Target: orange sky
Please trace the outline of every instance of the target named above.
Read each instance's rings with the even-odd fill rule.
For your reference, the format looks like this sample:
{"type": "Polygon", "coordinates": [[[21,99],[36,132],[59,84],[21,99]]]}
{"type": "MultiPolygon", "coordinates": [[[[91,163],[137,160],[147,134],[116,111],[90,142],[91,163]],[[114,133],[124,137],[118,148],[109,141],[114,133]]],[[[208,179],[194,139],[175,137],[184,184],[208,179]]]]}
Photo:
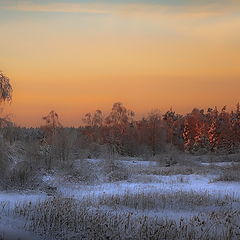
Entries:
{"type": "Polygon", "coordinates": [[[149,1],[138,1],[142,3],[123,1],[116,1],[115,5],[106,1],[102,3],[89,1],[43,1],[40,5],[38,1],[0,1],[0,31],[4,34],[0,41],[0,69],[9,76],[14,90],[12,104],[5,107],[4,114],[11,113],[14,121],[18,124],[26,126],[37,126],[42,124],[41,117],[53,109],[59,113],[62,122],[66,125],[80,126],[83,115],[87,112],[101,109],[106,112],[110,110],[113,102],[119,101],[136,112],[139,116],[148,112],[152,109],[158,108],[164,112],[172,106],[177,111],[184,113],[195,107],[203,108],[227,105],[231,108],[239,101],[240,79],[240,6],[238,2],[233,0],[210,1],[205,0],[203,4],[199,5],[182,2],[181,6],[172,0],[170,6],[164,0],[154,4],[149,1]]]}

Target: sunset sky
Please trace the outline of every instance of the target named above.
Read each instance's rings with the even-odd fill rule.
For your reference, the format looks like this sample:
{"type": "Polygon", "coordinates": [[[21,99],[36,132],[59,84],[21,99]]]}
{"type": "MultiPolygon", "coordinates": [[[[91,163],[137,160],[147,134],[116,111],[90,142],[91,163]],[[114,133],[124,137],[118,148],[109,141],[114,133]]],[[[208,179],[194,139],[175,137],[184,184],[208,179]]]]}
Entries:
{"type": "Polygon", "coordinates": [[[97,0],[86,1],[82,0],[0,0],[0,69],[10,78],[14,91],[11,106],[5,105],[4,115],[11,113],[12,119],[18,124],[24,126],[38,126],[42,124],[41,117],[47,114],[52,109],[59,113],[61,122],[66,125],[80,126],[83,114],[99,109],[108,112],[114,102],[121,102],[141,116],[153,109],[159,108],[163,112],[171,107],[178,112],[183,113],[191,111],[193,107],[203,108],[226,105],[231,109],[240,99],[240,0],[122,0],[101,1],[97,0]]]}

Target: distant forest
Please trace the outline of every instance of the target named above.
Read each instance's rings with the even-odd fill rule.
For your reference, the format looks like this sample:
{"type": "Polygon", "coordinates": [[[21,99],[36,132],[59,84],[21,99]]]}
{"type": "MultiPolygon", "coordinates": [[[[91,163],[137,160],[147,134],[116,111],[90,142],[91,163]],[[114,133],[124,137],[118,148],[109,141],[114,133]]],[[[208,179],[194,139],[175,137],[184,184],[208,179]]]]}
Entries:
{"type": "Polygon", "coordinates": [[[38,128],[24,128],[18,127],[8,119],[2,117],[0,124],[2,136],[11,143],[18,141],[30,142],[39,141],[39,144],[52,146],[56,141],[61,143],[62,147],[68,144],[71,137],[72,144],[86,147],[89,146],[99,147],[104,145],[109,147],[113,151],[124,156],[139,156],[147,153],[153,155],[164,152],[173,147],[179,150],[188,152],[201,154],[210,152],[223,153],[234,153],[239,150],[240,142],[240,106],[238,103],[235,110],[230,112],[226,111],[226,106],[219,111],[216,107],[214,109],[210,108],[205,112],[195,108],[192,112],[182,116],[171,109],[162,115],[158,109],[151,112],[140,120],[134,120],[134,112],[124,107],[122,103],[114,103],[111,111],[105,118],[101,110],[97,110],[93,113],[87,113],[82,120],[84,125],[77,128],[67,128],[63,127],[56,112],[51,111],[47,116],[43,117],[44,124],[38,128]]]}
{"type": "MultiPolygon", "coordinates": [[[[216,108],[210,108],[206,111],[194,108],[192,112],[185,115],[180,115],[171,109],[163,114],[158,110],[152,111],[145,117],[139,120],[134,119],[135,113],[131,110],[127,109],[121,102],[114,103],[110,113],[105,116],[101,110],[97,110],[93,113],[87,113],[82,120],[84,124],[78,128],[67,128],[62,125],[58,115],[55,111],[51,111],[47,116],[43,117],[43,125],[38,128],[26,128],[16,126],[9,118],[0,117],[0,135],[4,144],[12,145],[17,142],[25,143],[29,146],[33,145],[39,149],[34,153],[39,154],[50,154],[53,152],[57,155],[58,159],[66,160],[70,157],[77,156],[85,152],[87,157],[97,157],[98,153],[102,151],[107,151],[113,154],[116,153],[123,156],[142,156],[144,155],[153,156],[160,153],[167,152],[172,149],[179,151],[195,154],[216,153],[224,153],[226,154],[238,152],[240,148],[240,105],[237,104],[236,109],[230,112],[227,110],[225,105],[220,111],[216,108]]],[[[8,79],[4,74],[0,72],[1,103],[11,101],[12,93],[12,88],[8,79]]]]}

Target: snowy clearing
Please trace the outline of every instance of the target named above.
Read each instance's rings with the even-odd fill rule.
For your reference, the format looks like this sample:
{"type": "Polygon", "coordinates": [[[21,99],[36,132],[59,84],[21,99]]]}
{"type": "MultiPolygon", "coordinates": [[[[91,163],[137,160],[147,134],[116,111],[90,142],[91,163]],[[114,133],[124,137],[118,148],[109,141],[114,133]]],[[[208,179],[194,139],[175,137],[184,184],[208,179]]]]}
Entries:
{"type": "MultiPolygon", "coordinates": [[[[152,161],[149,162],[136,159],[120,160],[115,161],[116,166],[112,161],[109,166],[113,167],[114,171],[124,171],[126,168],[131,173],[126,180],[107,182],[102,180],[103,171],[109,168],[104,160],[96,159],[86,159],[82,161],[76,161],[74,167],[74,175],[82,169],[84,163],[88,163],[87,167],[83,168],[85,172],[89,168],[91,172],[102,175],[96,178],[101,180],[100,182],[79,182],[66,180],[72,175],[70,171],[66,178],[54,170],[51,174],[45,173],[42,177],[42,187],[37,191],[24,191],[20,192],[6,191],[0,192],[0,206],[1,210],[0,227],[0,238],[12,240],[22,239],[26,240],[35,239],[58,239],[55,235],[51,235],[51,231],[41,227],[36,221],[29,221],[36,208],[41,208],[43,213],[49,208],[61,209],[72,204],[77,206],[83,204],[82,206],[89,218],[97,214],[111,218],[125,218],[131,213],[131,221],[139,221],[139,219],[147,217],[150,225],[155,221],[177,221],[173,224],[178,224],[183,218],[186,223],[201,215],[202,218],[208,218],[208,213],[213,211],[220,215],[222,210],[227,211],[240,208],[240,182],[236,181],[214,181],[219,175],[221,169],[209,168],[213,173],[199,174],[180,174],[160,175],[155,173],[161,173],[161,169],[167,169],[164,167],[160,167],[158,162],[152,161]],[[44,234],[48,232],[47,238],[41,238],[39,234],[44,234]],[[149,172],[153,171],[155,174],[145,174],[143,170],[149,172]],[[56,204],[56,206],[51,207],[51,204],[56,204]],[[30,217],[25,219],[25,215],[30,217]],[[50,195],[48,191],[52,191],[50,195]],[[166,203],[160,201],[167,201],[166,203]]],[[[203,167],[207,169],[213,165],[218,167],[227,166],[231,167],[230,163],[222,162],[218,162],[213,164],[202,163],[203,167]]],[[[66,230],[60,239],[64,239],[71,233],[66,230]]],[[[71,211],[79,211],[77,207],[71,211]]],[[[193,160],[193,165],[198,169],[196,165],[193,160]]],[[[37,216],[44,219],[44,216],[37,216]]],[[[139,228],[135,224],[134,228],[139,228]]]]}

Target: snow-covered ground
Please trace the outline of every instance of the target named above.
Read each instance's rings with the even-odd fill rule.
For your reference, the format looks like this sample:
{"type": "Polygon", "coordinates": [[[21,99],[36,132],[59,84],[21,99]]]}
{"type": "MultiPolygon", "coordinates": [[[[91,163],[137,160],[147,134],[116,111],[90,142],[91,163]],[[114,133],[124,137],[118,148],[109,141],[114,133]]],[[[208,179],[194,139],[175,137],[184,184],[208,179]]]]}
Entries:
{"type": "MultiPolygon", "coordinates": [[[[154,161],[149,161],[139,160],[135,158],[127,158],[129,159],[124,159],[116,160],[116,162],[125,166],[132,166],[130,167],[139,166],[147,167],[150,166],[158,166],[158,162],[154,161]]],[[[96,164],[104,162],[104,160],[102,159],[84,159],[83,161],[87,161],[87,162],[92,164],[96,164]]],[[[81,161],[82,160],[76,160],[75,162],[75,166],[79,166],[81,163],[81,161]]]]}
{"type": "Polygon", "coordinates": [[[45,200],[47,198],[46,194],[42,193],[33,193],[25,192],[27,193],[15,192],[0,192],[0,203],[3,202],[9,207],[12,208],[17,204],[23,203],[27,203],[29,202],[34,203],[36,202],[45,200]]]}
{"type": "Polygon", "coordinates": [[[210,165],[222,167],[227,166],[232,166],[236,164],[240,164],[239,163],[233,162],[202,162],[201,165],[206,166],[212,166],[210,165]]]}
{"type": "MultiPolygon", "coordinates": [[[[42,181],[49,186],[55,186],[57,189],[57,193],[64,197],[72,198],[81,200],[87,197],[95,199],[105,196],[122,195],[128,193],[135,194],[142,193],[146,194],[151,193],[172,193],[181,191],[184,192],[188,192],[207,193],[213,196],[223,197],[226,195],[240,199],[240,182],[217,182],[212,180],[218,176],[214,175],[199,175],[195,174],[187,175],[177,175],[165,176],[149,174],[136,174],[128,180],[109,183],[103,182],[89,185],[69,182],[63,182],[59,176],[55,174],[42,176],[42,181]]],[[[4,234],[6,239],[13,240],[18,239],[22,239],[26,240],[31,239],[39,239],[39,238],[24,230],[24,223],[8,215],[8,210],[13,208],[16,204],[23,203],[27,203],[31,202],[33,204],[39,201],[43,201],[48,198],[47,193],[37,192],[0,192],[0,240],[2,232],[4,234]]],[[[146,167],[153,167],[158,166],[158,162],[137,161],[139,160],[130,159],[132,160],[118,160],[118,162],[126,167],[130,167],[134,168],[135,166],[146,167]]],[[[188,211],[176,211],[165,209],[161,211],[161,216],[171,219],[181,218],[182,216],[187,217],[193,216],[195,213],[190,210],[188,211]]],[[[215,166],[228,166],[233,163],[225,162],[217,162],[215,166]]],[[[97,164],[101,163],[101,160],[95,159],[87,160],[92,164],[97,164]]],[[[151,215],[156,214],[154,210],[150,210],[146,213],[151,215]]],[[[211,163],[200,163],[207,168],[211,163]]],[[[128,209],[123,208],[122,211],[128,211],[128,209]]],[[[142,215],[141,211],[135,212],[142,215]]]]}
{"type": "Polygon", "coordinates": [[[127,192],[135,193],[139,193],[144,192],[144,193],[153,192],[170,193],[180,191],[186,191],[207,192],[213,195],[228,195],[238,197],[240,198],[240,183],[234,182],[210,182],[216,176],[204,176],[198,175],[192,174],[194,175],[184,175],[162,176],[152,176],[154,182],[147,183],[139,182],[136,183],[132,182],[125,181],[110,183],[104,183],[92,185],[90,186],[74,184],[68,185],[70,184],[59,186],[59,190],[64,196],[79,199],[86,196],[98,197],[104,195],[116,195],[123,194],[127,192]]]}
{"type": "Polygon", "coordinates": [[[47,199],[47,195],[43,193],[32,193],[28,192],[24,193],[18,192],[0,192],[0,240],[2,236],[6,240],[40,240],[41,238],[32,233],[25,230],[24,231],[25,223],[27,222],[25,222],[21,219],[16,218],[12,216],[10,212],[16,205],[24,203],[29,203],[33,204],[44,200],[47,199]]]}
{"type": "Polygon", "coordinates": [[[4,240],[41,240],[41,238],[35,234],[31,232],[24,230],[25,223],[24,219],[19,219],[11,217],[3,216],[1,216],[0,223],[0,238],[1,240],[1,236],[4,240]]]}
{"type": "Polygon", "coordinates": [[[146,166],[144,167],[153,166],[158,166],[158,163],[155,161],[140,161],[132,159],[133,160],[118,160],[118,162],[126,166],[133,166],[131,167],[138,166],[146,166]]]}

